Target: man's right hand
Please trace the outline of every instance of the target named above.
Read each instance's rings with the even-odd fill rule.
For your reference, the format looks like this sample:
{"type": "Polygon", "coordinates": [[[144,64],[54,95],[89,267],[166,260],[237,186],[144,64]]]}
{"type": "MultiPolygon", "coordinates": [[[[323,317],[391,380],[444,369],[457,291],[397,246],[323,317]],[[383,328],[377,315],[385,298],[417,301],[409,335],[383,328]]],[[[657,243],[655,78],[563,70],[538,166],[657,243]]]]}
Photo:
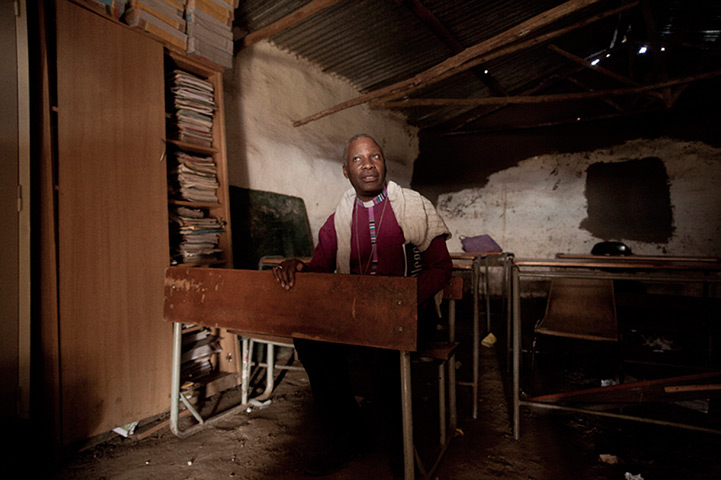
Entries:
{"type": "Polygon", "coordinates": [[[283,261],[281,264],[273,268],[272,271],[276,279],[284,289],[288,290],[293,287],[295,279],[296,272],[301,272],[304,268],[305,264],[296,258],[283,261]]]}

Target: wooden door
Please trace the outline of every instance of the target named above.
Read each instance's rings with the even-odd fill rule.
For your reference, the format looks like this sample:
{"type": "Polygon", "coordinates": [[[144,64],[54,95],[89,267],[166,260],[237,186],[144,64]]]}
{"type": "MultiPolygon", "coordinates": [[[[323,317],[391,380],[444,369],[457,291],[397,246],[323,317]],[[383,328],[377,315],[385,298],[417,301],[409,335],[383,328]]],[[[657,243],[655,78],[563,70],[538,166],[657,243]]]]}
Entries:
{"type": "Polygon", "coordinates": [[[18,280],[20,276],[19,253],[20,228],[18,210],[19,161],[20,155],[18,139],[19,128],[18,121],[18,79],[15,16],[13,5],[9,2],[3,2],[0,6],[0,86],[0,137],[3,147],[0,151],[0,227],[3,233],[0,243],[0,362],[3,381],[0,387],[0,411],[3,417],[12,418],[18,416],[18,393],[20,381],[19,347],[20,293],[18,280]]]}
{"type": "Polygon", "coordinates": [[[62,440],[65,445],[168,410],[171,366],[171,328],[162,318],[164,270],[168,263],[168,242],[166,178],[163,141],[164,137],[163,48],[158,42],[68,2],[57,2],[58,211],[59,323],[62,440]]]}

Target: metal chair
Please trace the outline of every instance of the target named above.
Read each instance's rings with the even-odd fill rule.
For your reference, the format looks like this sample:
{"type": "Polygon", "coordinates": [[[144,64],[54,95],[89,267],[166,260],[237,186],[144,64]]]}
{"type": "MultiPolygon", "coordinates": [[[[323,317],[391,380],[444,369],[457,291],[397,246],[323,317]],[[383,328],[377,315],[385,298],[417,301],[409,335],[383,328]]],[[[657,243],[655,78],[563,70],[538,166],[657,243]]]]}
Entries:
{"type": "Polygon", "coordinates": [[[290,364],[282,365],[276,365],[275,360],[275,347],[293,348],[293,354],[295,359],[295,352],[292,338],[261,335],[254,334],[250,336],[246,334],[238,333],[242,339],[242,379],[241,402],[244,404],[248,403],[250,394],[251,369],[254,363],[261,368],[265,367],[265,377],[266,379],[264,392],[253,399],[263,402],[270,397],[275,387],[276,380],[275,373],[276,370],[302,370],[303,367],[290,364]],[[266,363],[253,361],[254,348],[255,344],[260,344],[265,345],[266,351],[266,363]]]}
{"type": "Polygon", "coordinates": [[[619,344],[619,331],[617,321],[613,281],[608,279],[598,279],[557,277],[552,278],[544,317],[535,326],[531,354],[531,371],[529,384],[532,388],[538,339],[542,335],[594,342],[605,342],[619,344]]]}

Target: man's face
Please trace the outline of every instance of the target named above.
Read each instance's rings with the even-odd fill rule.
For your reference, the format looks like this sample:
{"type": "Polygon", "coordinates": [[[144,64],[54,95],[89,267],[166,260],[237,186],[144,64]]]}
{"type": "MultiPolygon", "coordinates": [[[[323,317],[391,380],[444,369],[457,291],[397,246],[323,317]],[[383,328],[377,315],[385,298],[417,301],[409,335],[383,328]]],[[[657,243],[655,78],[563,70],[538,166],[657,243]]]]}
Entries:
{"type": "Polygon", "coordinates": [[[350,182],[354,188],[359,199],[366,201],[370,200],[382,192],[385,184],[386,169],[385,162],[381,149],[372,138],[358,138],[350,144],[347,149],[345,161],[343,168],[344,175],[350,182]]]}

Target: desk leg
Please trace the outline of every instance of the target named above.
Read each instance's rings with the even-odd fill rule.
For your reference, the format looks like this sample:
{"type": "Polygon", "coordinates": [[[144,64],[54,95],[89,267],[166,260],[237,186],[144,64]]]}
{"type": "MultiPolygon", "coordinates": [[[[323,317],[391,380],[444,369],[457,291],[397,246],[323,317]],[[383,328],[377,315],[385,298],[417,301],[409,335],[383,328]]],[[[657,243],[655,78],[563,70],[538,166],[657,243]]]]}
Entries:
{"type": "Polygon", "coordinates": [[[180,396],[180,370],[182,331],[182,323],[173,322],[173,342],[172,365],[171,390],[170,421],[170,427],[174,434],[178,435],[179,404],[180,396]]]}
{"type": "Polygon", "coordinates": [[[520,371],[521,349],[521,323],[520,300],[520,282],[518,270],[513,269],[513,283],[512,287],[513,303],[513,414],[513,431],[514,439],[519,439],[520,435],[520,371]]]}
{"type": "Polygon", "coordinates": [[[241,381],[242,385],[241,390],[241,404],[247,404],[249,400],[249,391],[250,371],[251,367],[250,362],[252,355],[252,340],[249,338],[244,336],[242,339],[242,354],[241,381]]]}
{"type": "Polygon", "coordinates": [[[505,254],[504,263],[504,285],[505,293],[504,298],[506,302],[506,355],[506,373],[510,372],[512,360],[511,356],[512,346],[512,315],[513,309],[512,286],[512,273],[513,259],[509,254],[505,254]]]}
{"type": "Polygon", "coordinates": [[[485,269],[484,282],[484,291],[485,307],[486,325],[486,329],[485,334],[491,333],[491,321],[490,298],[490,286],[489,265],[489,261],[488,256],[484,256],[484,265],[485,269]]]}
{"type": "Polygon", "coordinates": [[[478,384],[479,380],[480,348],[480,331],[479,308],[479,301],[478,294],[480,283],[480,257],[475,257],[473,263],[472,283],[473,287],[473,364],[472,395],[473,404],[472,407],[472,418],[477,420],[478,412],[478,384]]]}
{"type": "Polygon", "coordinates": [[[414,451],[413,434],[412,411],[411,380],[411,369],[410,352],[402,351],[400,353],[401,381],[402,415],[403,441],[404,471],[404,480],[414,480],[415,471],[414,466],[414,451]]]}
{"type": "MultiPolygon", "coordinates": [[[[448,365],[448,370],[450,390],[449,392],[450,414],[450,426],[451,432],[455,432],[457,425],[457,414],[456,405],[457,401],[456,394],[456,369],[455,354],[450,357],[448,365]]],[[[455,329],[456,307],[456,299],[450,299],[448,307],[449,311],[449,342],[455,342],[455,329]]]]}

